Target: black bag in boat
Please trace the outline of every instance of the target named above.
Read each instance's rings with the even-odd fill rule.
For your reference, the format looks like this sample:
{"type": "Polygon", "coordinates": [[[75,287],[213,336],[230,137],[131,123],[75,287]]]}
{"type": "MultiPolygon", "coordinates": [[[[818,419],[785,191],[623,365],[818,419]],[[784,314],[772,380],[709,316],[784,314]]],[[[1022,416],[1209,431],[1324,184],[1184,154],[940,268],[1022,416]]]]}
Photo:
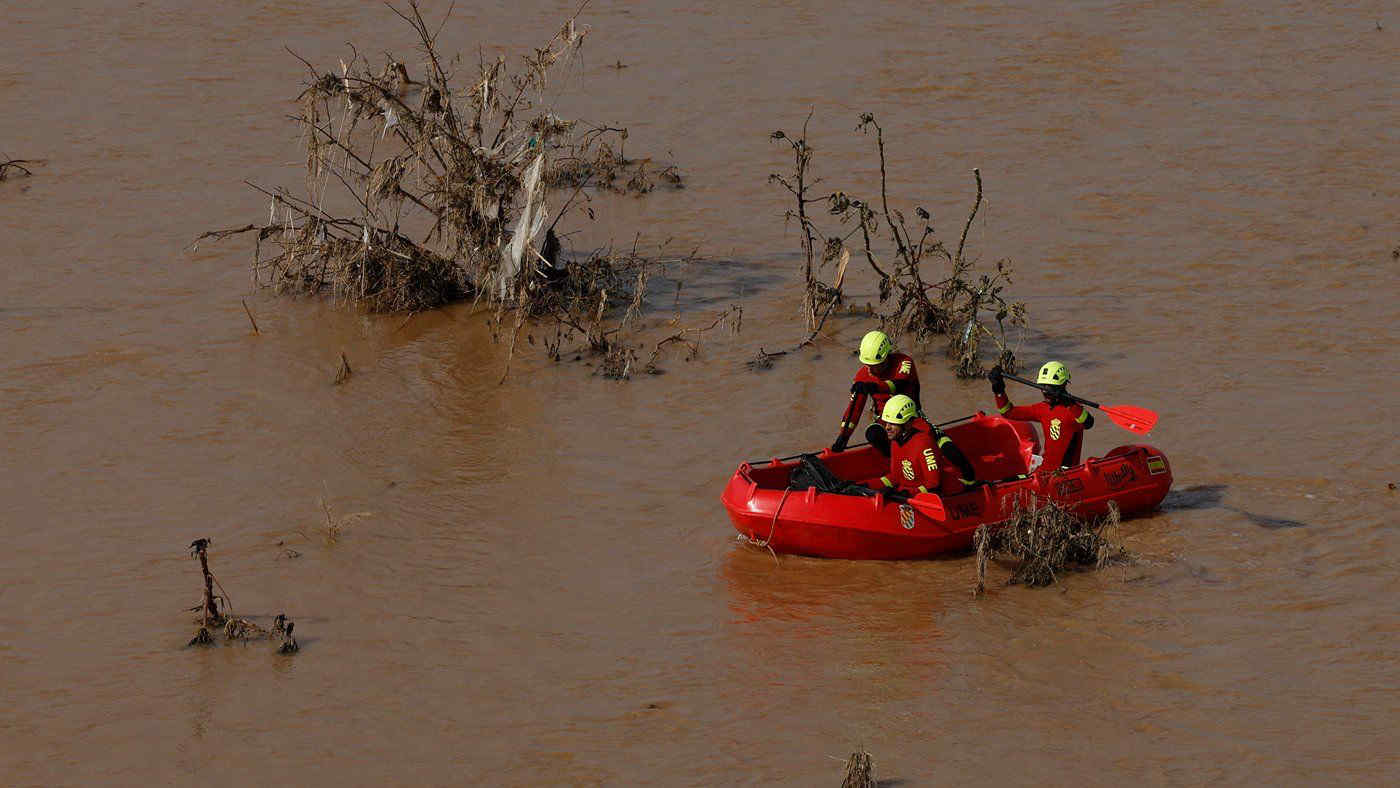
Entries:
{"type": "Polygon", "coordinates": [[[821,492],[863,496],[873,496],[876,491],[857,483],[839,478],[814,454],[801,454],[797,465],[790,475],[789,488],[793,490],[803,490],[814,488],[821,492]]]}

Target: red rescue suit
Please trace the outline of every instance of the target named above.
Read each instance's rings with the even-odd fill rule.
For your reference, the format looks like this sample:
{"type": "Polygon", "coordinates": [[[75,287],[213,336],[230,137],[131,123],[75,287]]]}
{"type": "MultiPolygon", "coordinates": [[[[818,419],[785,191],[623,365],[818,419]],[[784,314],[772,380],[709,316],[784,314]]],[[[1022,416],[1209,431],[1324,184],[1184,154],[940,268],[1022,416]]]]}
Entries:
{"type": "Polygon", "coordinates": [[[1013,406],[1008,397],[1003,393],[997,393],[994,398],[999,411],[1005,418],[1021,421],[1034,421],[1040,423],[1044,443],[1042,468],[1051,470],[1080,464],[1083,431],[1093,422],[1090,413],[1077,403],[1053,404],[1044,401],[1024,406],[1013,406]]]}
{"type": "Polygon", "coordinates": [[[865,383],[878,390],[868,393],[853,391],[847,407],[843,415],[838,439],[848,439],[855,429],[868,397],[872,405],[874,418],[878,420],[888,399],[895,394],[906,394],[921,408],[919,393],[919,381],[912,357],[896,352],[890,354],[882,365],[882,374],[877,376],[865,365],[861,365],[854,376],[853,388],[865,383]]]}
{"type": "Polygon", "coordinates": [[[951,440],[940,432],[935,439],[935,429],[923,418],[915,418],[908,424],[912,428],[901,441],[898,437],[890,442],[890,472],[880,480],[886,489],[898,489],[909,493],[930,492],[953,494],[964,491],[966,485],[956,465],[947,458],[941,449],[951,444],[951,440]]]}

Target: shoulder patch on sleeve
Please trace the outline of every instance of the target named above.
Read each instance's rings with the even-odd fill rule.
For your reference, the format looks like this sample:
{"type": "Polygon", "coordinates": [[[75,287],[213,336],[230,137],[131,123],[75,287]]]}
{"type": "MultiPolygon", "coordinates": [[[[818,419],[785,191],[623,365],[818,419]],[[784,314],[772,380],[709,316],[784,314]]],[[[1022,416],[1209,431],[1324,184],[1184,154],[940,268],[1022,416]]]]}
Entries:
{"type": "Polygon", "coordinates": [[[912,360],[905,359],[900,365],[898,370],[900,374],[909,374],[913,370],[912,360]]]}

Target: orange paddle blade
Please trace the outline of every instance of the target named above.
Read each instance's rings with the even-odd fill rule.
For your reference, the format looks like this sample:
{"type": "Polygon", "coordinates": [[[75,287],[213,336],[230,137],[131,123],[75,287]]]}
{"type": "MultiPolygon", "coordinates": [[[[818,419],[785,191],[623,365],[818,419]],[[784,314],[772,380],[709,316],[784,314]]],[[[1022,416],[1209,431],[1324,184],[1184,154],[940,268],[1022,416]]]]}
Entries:
{"type": "Polygon", "coordinates": [[[1148,409],[1129,405],[1121,405],[1117,406],[1104,406],[1100,408],[1116,424],[1123,428],[1135,433],[1146,434],[1155,426],[1158,420],[1158,414],[1148,409]]]}
{"type": "Polygon", "coordinates": [[[921,513],[933,520],[940,522],[945,521],[947,517],[945,508],[940,497],[936,495],[922,494],[911,497],[908,503],[921,513]]]}

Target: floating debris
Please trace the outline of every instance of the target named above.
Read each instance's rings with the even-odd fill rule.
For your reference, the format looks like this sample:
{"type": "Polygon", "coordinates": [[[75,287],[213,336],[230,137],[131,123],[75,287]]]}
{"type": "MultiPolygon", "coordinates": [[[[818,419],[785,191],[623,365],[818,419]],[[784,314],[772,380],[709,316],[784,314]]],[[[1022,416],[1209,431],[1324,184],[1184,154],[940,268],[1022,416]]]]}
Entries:
{"type": "Polygon", "coordinates": [[[341,364],[333,381],[333,385],[340,385],[347,381],[352,376],[353,372],[348,362],[348,360],[344,352],[340,353],[341,364]]]}
{"type": "Polygon", "coordinates": [[[26,165],[35,166],[45,163],[41,160],[10,159],[5,161],[0,161],[0,183],[10,178],[25,177],[32,176],[32,172],[26,165]]]}
{"type": "Polygon", "coordinates": [[[1032,497],[1026,506],[1017,509],[1009,520],[1001,524],[980,526],[973,537],[977,552],[977,578],[974,595],[985,592],[986,569],[989,558],[1017,561],[1007,583],[1038,587],[1053,584],[1060,573],[1071,567],[1097,569],[1109,564],[1131,562],[1133,555],[1108,537],[1120,522],[1118,506],[1110,502],[1108,515],[1087,522],[1056,501],[1032,497]]]}
{"type": "Polygon", "coordinates": [[[862,747],[849,756],[845,763],[845,775],[840,788],[876,788],[879,784],[875,777],[875,769],[872,756],[862,747]]]}
{"type": "Polygon", "coordinates": [[[199,558],[204,581],[204,598],[202,602],[190,610],[200,612],[199,629],[186,646],[211,646],[216,644],[216,633],[222,634],[225,641],[229,643],[271,639],[274,635],[281,636],[277,652],[287,654],[299,651],[299,646],[291,635],[293,624],[283,613],[275,617],[271,631],[249,619],[232,615],[227,593],[208,568],[208,549],[213,540],[206,538],[193,540],[189,547],[191,554],[199,558]],[[223,595],[213,594],[215,585],[223,595]]]}

